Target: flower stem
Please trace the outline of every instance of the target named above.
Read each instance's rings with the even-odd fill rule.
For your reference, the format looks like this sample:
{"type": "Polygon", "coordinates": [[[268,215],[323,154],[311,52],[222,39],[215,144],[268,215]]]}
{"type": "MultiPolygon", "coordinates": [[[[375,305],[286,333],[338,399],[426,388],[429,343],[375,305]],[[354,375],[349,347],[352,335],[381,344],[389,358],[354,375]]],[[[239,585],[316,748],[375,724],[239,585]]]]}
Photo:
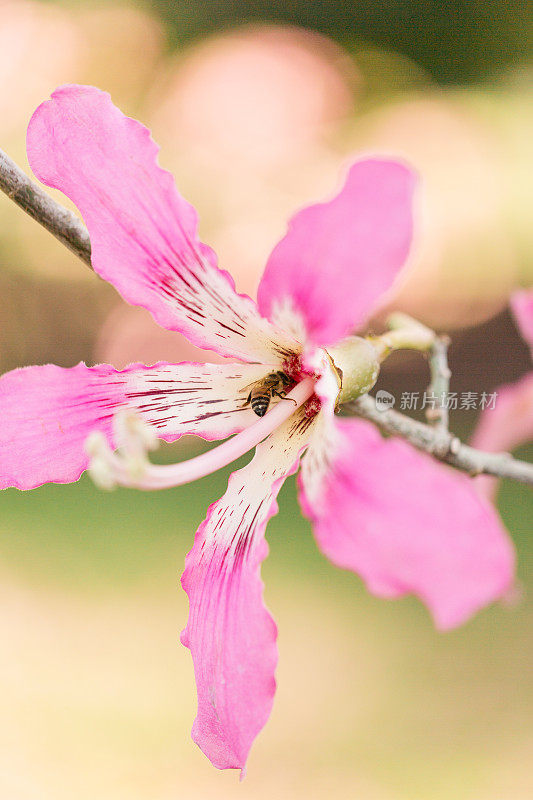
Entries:
{"type": "Polygon", "coordinates": [[[402,349],[409,349],[424,352],[431,350],[436,338],[436,333],[421,323],[407,315],[397,311],[386,320],[390,330],[378,337],[369,337],[369,341],[373,344],[377,351],[381,362],[385,360],[392,352],[402,349]]]}
{"type": "Polygon", "coordinates": [[[449,339],[445,336],[436,336],[432,345],[429,360],[431,379],[428,392],[433,398],[434,406],[426,408],[426,420],[435,427],[447,431],[449,419],[448,408],[448,397],[451,372],[448,365],[447,354],[449,339]]]}

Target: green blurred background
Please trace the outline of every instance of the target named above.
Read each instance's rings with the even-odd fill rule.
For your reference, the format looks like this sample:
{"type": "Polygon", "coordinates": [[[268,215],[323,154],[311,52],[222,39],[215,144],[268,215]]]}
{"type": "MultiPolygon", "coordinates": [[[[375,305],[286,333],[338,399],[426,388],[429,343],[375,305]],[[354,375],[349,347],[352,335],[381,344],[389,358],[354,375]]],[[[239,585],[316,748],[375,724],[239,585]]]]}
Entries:
{"type": "MultiPolygon", "coordinates": [[[[155,800],[216,797],[393,800],[529,800],[533,795],[533,601],[532,495],[525,487],[503,484],[497,503],[517,546],[521,589],[513,604],[493,606],[457,632],[436,634],[424,609],[412,599],[391,603],[371,598],[357,578],[332,567],[317,553],[308,524],[300,516],[291,479],[281,492],[280,513],[269,525],[270,556],[264,567],[267,602],[279,625],[278,694],[271,719],[252,750],[246,782],[214,770],[188,738],[196,706],[190,653],[177,642],[188,610],[178,579],[195,530],[210,503],[223,493],[228,474],[222,472],[195,485],[157,494],[98,492],[85,477],[73,486],[47,486],[29,493],[6,491],[0,499],[0,687],[0,797],[21,800],[80,798],[155,800]]],[[[528,355],[505,308],[512,289],[533,284],[531,42],[533,21],[526,2],[495,0],[439,3],[410,0],[228,2],[39,2],[0,0],[0,146],[28,169],[24,151],[25,128],[33,110],[61,82],[88,82],[108,90],[121,108],[149,125],[162,146],[161,162],[175,173],[178,186],[200,211],[202,237],[213,245],[242,290],[254,294],[265,259],[297,206],[333,193],[345,165],[360,151],[392,153],[409,159],[421,173],[417,234],[409,276],[389,302],[450,333],[454,391],[491,391],[530,369],[528,355]]],[[[145,313],[130,308],[38,226],[0,196],[0,371],[34,363],[78,363],[182,360],[198,354],[177,335],[160,332],[145,313]]],[[[380,385],[394,392],[424,390],[428,371],[420,359],[396,357],[386,367],[380,385]]],[[[201,445],[186,440],[161,452],[162,459],[186,458],[201,445]]],[[[452,415],[454,428],[466,437],[476,424],[474,413],[452,415]]]]}

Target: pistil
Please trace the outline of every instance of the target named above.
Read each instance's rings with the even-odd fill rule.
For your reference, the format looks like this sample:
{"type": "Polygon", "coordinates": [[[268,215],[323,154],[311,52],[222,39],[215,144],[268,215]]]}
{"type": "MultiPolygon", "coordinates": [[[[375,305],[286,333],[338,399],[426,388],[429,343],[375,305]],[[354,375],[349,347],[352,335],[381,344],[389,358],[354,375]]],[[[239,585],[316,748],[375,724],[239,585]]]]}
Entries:
{"type": "Polygon", "coordinates": [[[170,465],[154,465],[147,459],[147,446],[149,440],[145,432],[139,429],[140,418],[129,415],[131,424],[122,419],[117,426],[122,434],[122,445],[118,452],[113,452],[102,433],[94,433],[87,439],[86,448],[91,458],[89,469],[94,481],[102,488],[110,489],[118,485],[146,490],[166,489],[191,482],[210,474],[229,464],[256,446],[294,413],[296,409],[308,400],[314,393],[315,379],[308,377],[299,383],[277,404],[253,425],[209,451],[186,461],[170,465]],[[124,430],[129,431],[124,440],[124,430]]]}

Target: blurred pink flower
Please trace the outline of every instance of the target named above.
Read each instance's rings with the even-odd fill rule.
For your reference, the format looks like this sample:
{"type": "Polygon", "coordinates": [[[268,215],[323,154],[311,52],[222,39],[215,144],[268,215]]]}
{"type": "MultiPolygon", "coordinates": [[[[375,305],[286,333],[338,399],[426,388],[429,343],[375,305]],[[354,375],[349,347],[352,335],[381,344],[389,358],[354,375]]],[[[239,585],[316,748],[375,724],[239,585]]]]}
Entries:
{"type": "Polygon", "coordinates": [[[203,208],[202,228],[223,262],[230,264],[238,290],[255,295],[266,258],[283,231],[289,213],[312,197],[319,197],[330,191],[338,176],[339,157],[330,146],[352,112],[361,79],[348,54],[328,38],[296,27],[260,24],[218,34],[195,44],[169,61],[150,94],[149,122],[164,151],[164,166],[181,175],[182,187],[193,203],[203,208]]]}
{"type": "Polygon", "coordinates": [[[350,141],[359,149],[396,154],[411,163],[425,179],[420,198],[420,218],[409,271],[390,299],[390,307],[412,315],[434,328],[447,330],[475,325],[487,320],[502,309],[519,279],[519,263],[514,242],[509,230],[506,202],[509,191],[500,142],[493,129],[470,109],[465,101],[451,94],[436,91],[379,106],[358,119],[350,141]]]}
{"type": "Polygon", "coordinates": [[[532,356],[533,358],[533,289],[526,291],[520,291],[515,293],[511,299],[511,307],[514,313],[519,328],[524,339],[529,345],[532,356]]]}
{"type": "Polygon", "coordinates": [[[76,63],[77,49],[80,43],[77,30],[69,12],[54,5],[47,5],[29,0],[0,0],[0,84],[2,88],[0,95],[0,130],[4,141],[25,125],[29,115],[41,98],[51,90],[76,63]],[[55,46],[50,47],[51,40],[55,46]]]}
{"type": "Polygon", "coordinates": [[[355,68],[343,51],[330,40],[315,33],[294,27],[265,25],[245,28],[220,35],[203,42],[178,62],[179,69],[171,74],[154,118],[155,126],[165,132],[165,136],[182,141],[190,148],[201,151],[219,166],[226,164],[230,170],[241,163],[249,169],[268,170],[301,155],[301,150],[312,146],[351,111],[353,101],[350,83],[356,83],[355,68]]]}
{"type": "MultiPolygon", "coordinates": [[[[473,446],[490,452],[511,451],[520,445],[533,440],[533,370],[514,383],[497,388],[497,401],[493,408],[484,409],[472,439],[473,446]]],[[[511,299],[511,307],[523,338],[529,344],[533,357],[533,290],[516,292],[511,299]]],[[[487,476],[481,476],[476,479],[477,488],[492,498],[497,490],[498,480],[487,476]]]]}
{"type": "MultiPolygon", "coordinates": [[[[57,86],[68,81],[106,85],[122,103],[133,109],[144,99],[148,85],[157,78],[163,54],[164,39],[162,26],[147,9],[135,8],[119,0],[109,0],[105,3],[56,3],[33,0],[0,0],[0,145],[13,158],[24,166],[26,161],[25,132],[28,118],[41,100],[57,86]]],[[[29,226],[14,204],[3,209],[0,218],[0,236],[5,267],[14,271],[51,276],[73,283],[90,280],[89,275],[72,269],[70,254],[62,249],[38,226],[29,226]]],[[[4,298],[0,298],[0,319],[5,312],[1,304],[4,298]]]]}
{"type": "Polygon", "coordinates": [[[373,159],[354,163],[337,197],[299,212],[269,258],[258,292],[258,304],[235,292],[231,278],[217,268],[214,252],[198,240],[196,211],[176,192],[171,176],[156,165],[157,148],[145,127],[121,114],[106,94],[90,87],[67,86],[36,110],[28,129],[28,153],[34,172],[43,182],[66,193],[82,212],[91,236],[94,269],[132,303],[146,307],[163,327],[183,332],[193,343],[235,359],[237,363],[132,365],[120,372],[107,365],[63,369],[50,365],[16,370],[0,378],[1,454],[0,485],[29,488],[47,481],[75,481],[88,464],[83,445],[89,440],[96,471],[121,484],[151,489],[180,484],[212,472],[257,444],[253,461],[231,476],[226,494],[211,506],[188,556],[182,582],[189,596],[191,613],[181,639],[192,652],[198,692],[198,712],[192,736],[217,768],[244,768],[251,744],[270,714],[275,688],[276,626],[263,604],[259,568],[266,554],[265,527],[277,508],[276,497],[285,478],[296,471],[305,450],[299,485],[301,505],[312,522],[319,545],[335,564],[359,572],[372,592],[387,598],[416,594],[428,605],[439,628],[456,626],[507,589],[513,573],[513,550],[497,516],[466,478],[394,439],[384,440],[369,423],[335,416],[336,404],[374,384],[378,369],[375,350],[367,340],[347,336],[353,328],[361,327],[383,298],[405,262],[411,241],[414,173],[396,161],[373,159]],[[214,440],[236,435],[213,450],[182,464],[155,466],[144,459],[153,436],[172,441],[187,432],[214,440]],[[286,402],[266,391],[273,408],[249,407],[250,387],[273,378],[280,396],[289,391],[286,402]],[[352,386],[349,369],[359,374],[352,386]]]}
{"type": "Polygon", "coordinates": [[[131,96],[137,100],[162,51],[163,33],[155,19],[147,12],[112,2],[102,6],[73,8],[30,0],[0,0],[0,131],[4,143],[24,130],[28,117],[41,99],[69,76],[75,75],[78,80],[105,81],[124,101],[131,96]],[[143,58],[134,58],[142,47],[143,58]]]}

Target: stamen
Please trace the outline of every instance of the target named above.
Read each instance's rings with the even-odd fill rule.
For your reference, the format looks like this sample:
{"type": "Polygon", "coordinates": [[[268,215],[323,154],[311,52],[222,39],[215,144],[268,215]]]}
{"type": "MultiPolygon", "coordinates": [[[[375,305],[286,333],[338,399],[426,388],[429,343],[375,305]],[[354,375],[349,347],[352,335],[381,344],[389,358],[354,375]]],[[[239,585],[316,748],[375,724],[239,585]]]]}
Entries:
{"type": "Polygon", "coordinates": [[[86,449],[91,458],[89,471],[95,483],[102,488],[109,489],[117,485],[147,490],[164,489],[188,483],[210,474],[232,462],[257,445],[294,413],[295,409],[307,401],[314,393],[315,379],[308,377],[297,384],[285,397],[297,404],[281,402],[277,404],[253,425],[209,451],[186,461],[170,465],[154,465],[148,461],[146,450],[153,445],[151,429],[136,415],[126,412],[116,418],[115,429],[118,451],[113,452],[102,434],[94,433],[87,439],[86,449]]]}

